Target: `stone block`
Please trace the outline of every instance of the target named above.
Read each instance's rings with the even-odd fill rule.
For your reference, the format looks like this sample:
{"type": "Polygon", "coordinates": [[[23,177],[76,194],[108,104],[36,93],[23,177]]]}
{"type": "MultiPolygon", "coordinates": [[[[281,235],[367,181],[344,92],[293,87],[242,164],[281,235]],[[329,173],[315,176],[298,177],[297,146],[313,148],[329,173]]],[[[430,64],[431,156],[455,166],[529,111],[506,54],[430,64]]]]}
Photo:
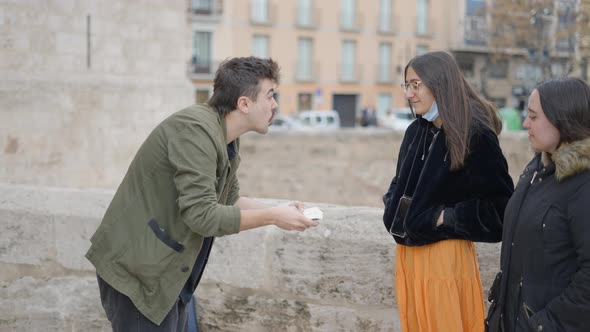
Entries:
{"type": "Polygon", "coordinates": [[[10,283],[0,283],[0,299],[11,299],[0,301],[0,332],[19,331],[59,332],[64,331],[89,331],[94,332],[105,331],[111,331],[110,326],[100,303],[98,287],[95,277],[74,277],[56,278],[43,280],[25,277],[10,283]]]}
{"type": "Polygon", "coordinates": [[[295,331],[299,332],[310,331],[400,331],[397,308],[379,306],[362,308],[344,305],[338,306],[329,306],[319,303],[291,297],[287,294],[279,292],[271,293],[251,293],[246,290],[236,289],[219,284],[211,284],[197,290],[197,311],[200,329],[204,331],[251,332],[295,331]]]}
{"type": "Polygon", "coordinates": [[[202,282],[223,283],[229,284],[235,287],[242,288],[261,289],[265,287],[265,280],[267,275],[273,272],[268,270],[265,253],[267,249],[265,241],[267,229],[255,229],[241,233],[215,239],[212,251],[210,255],[207,267],[202,278],[202,282]]]}
{"type": "Polygon", "coordinates": [[[393,305],[394,297],[393,285],[394,245],[393,239],[387,235],[382,225],[380,211],[372,208],[364,208],[322,207],[325,218],[317,228],[309,229],[304,232],[276,232],[269,236],[267,247],[267,254],[273,276],[270,280],[273,291],[279,290],[290,293],[294,296],[334,303],[353,303],[361,305],[393,305]]]}
{"type": "Polygon", "coordinates": [[[86,55],[86,39],[84,35],[80,33],[74,33],[58,32],[56,36],[56,49],[59,54],[86,55]]]}
{"type": "Polygon", "coordinates": [[[0,223],[2,226],[2,235],[0,238],[0,262],[4,263],[19,264],[40,265],[43,261],[52,260],[55,256],[54,242],[55,236],[55,231],[53,223],[53,217],[49,215],[38,214],[23,210],[10,210],[0,209],[0,223]]]}

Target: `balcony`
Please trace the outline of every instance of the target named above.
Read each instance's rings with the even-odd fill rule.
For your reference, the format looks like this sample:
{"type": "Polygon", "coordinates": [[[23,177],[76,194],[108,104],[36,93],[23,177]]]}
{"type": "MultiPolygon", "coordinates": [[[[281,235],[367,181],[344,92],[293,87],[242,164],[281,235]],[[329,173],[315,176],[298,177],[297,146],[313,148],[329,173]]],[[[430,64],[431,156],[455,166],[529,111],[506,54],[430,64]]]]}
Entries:
{"type": "Polygon", "coordinates": [[[299,29],[307,29],[314,30],[318,28],[321,23],[320,19],[321,15],[320,9],[316,8],[301,8],[297,5],[294,12],[296,13],[295,18],[295,26],[299,29]]]}
{"type": "Polygon", "coordinates": [[[417,37],[428,38],[432,38],[434,34],[435,28],[435,21],[431,18],[415,17],[413,22],[416,22],[415,29],[415,36],[417,37]]]}
{"type": "Polygon", "coordinates": [[[377,84],[393,84],[394,80],[396,76],[395,68],[393,65],[389,64],[379,64],[381,65],[377,65],[376,70],[376,80],[375,80],[377,84]]]}
{"type": "Polygon", "coordinates": [[[300,62],[295,65],[295,81],[302,83],[308,83],[319,82],[320,78],[320,68],[319,63],[315,63],[307,64],[300,62]]]}
{"type": "Polygon", "coordinates": [[[353,32],[357,33],[361,31],[362,30],[363,20],[364,18],[360,13],[356,12],[351,16],[346,17],[343,12],[340,12],[340,31],[343,32],[353,32]]]}
{"type": "Polygon", "coordinates": [[[192,60],[188,62],[187,67],[188,75],[190,79],[197,80],[213,80],[217,69],[220,63],[219,61],[214,61],[206,60],[196,61],[194,57],[192,60]]]}
{"type": "Polygon", "coordinates": [[[250,1],[250,24],[260,26],[272,26],[276,23],[277,19],[277,9],[276,5],[267,3],[265,5],[261,5],[256,1],[250,1]]]}
{"type": "Polygon", "coordinates": [[[340,69],[339,78],[341,83],[360,83],[362,76],[362,66],[358,64],[353,64],[341,63],[339,67],[340,69]]]}
{"type": "Polygon", "coordinates": [[[399,22],[400,20],[398,16],[392,16],[390,20],[391,21],[380,23],[382,22],[377,22],[377,25],[376,32],[381,35],[394,35],[399,34],[399,22]]]}
{"type": "Polygon", "coordinates": [[[211,22],[220,21],[222,16],[223,12],[221,1],[217,0],[200,0],[198,1],[191,1],[189,5],[188,12],[190,16],[191,20],[205,22],[211,22]]]}
{"type": "Polygon", "coordinates": [[[466,16],[464,26],[464,41],[466,45],[473,46],[487,46],[486,27],[485,17],[479,16],[466,16]]]}

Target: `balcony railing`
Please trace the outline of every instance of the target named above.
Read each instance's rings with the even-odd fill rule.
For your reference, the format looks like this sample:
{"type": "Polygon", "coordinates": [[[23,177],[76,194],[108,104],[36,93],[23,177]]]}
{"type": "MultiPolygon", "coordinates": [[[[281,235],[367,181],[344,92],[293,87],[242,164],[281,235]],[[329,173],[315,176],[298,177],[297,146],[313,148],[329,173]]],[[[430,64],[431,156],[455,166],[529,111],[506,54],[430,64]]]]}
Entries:
{"type": "Polygon", "coordinates": [[[255,11],[256,1],[250,1],[250,24],[255,25],[267,26],[271,26],[275,24],[277,20],[277,9],[275,5],[267,2],[265,7],[257,8],[261,12],[255,11]]]}
{"type": "Polygon", "coordinates": [[[201,61],[196,61],[193,59],[188,62],[187,66],[188,70],[188,75],[191,79],[204,80],[213,80],[216,71],[220,63],[219,61],[210,61],[205,60],[201,61]]]}
{"type": "Polygon", "coordinates": [[[315,7],[310,8],[306,16],[305,13],[306,9],[295,6],[295,27],[302,29],[316,29],[321,25],[320,16],[321,12],[319,8],[313,8],[315,7]]]}
{"type": "Polygon", "coordinates": [[[295,80],[298,82],[318,82],[320,79],[320,68],[319,64],[314,62],[308,65],[303,63],[295,63],[295,80]]]}
{"type": "Polygon", "coordinates": [[[189,6],[188,11],[191,16],[193,20],[219,20],[223,14],[223,10],[222,6],[221,1],[217,0],[213,0],[209,1],[202,1],[195,3],[189,1],[189,6]]]}
{"type": "Polygon", "coordinates": [[[339,76],[341,83],[359,83],[362,78],[362,66],[358,64],[350,64],[342,63],[339,67],[340,71],[339,76]]]}
{"type": "Polygon", "coordinates": [[[414,18],[415,26],[415,35],[418,37],[423,37],[430,38],[434,35],[435,27],[435,22],[432,18],[416,17],[414,18]]]}
{"type": "Polygon", "coordinates": [[[399,33],[399,17],[397,16],[392,16],[389,22],[385,23],[380,23],[382,22],[377,21],[377,28],[376,30],[378,34],[387,35],[394,35],[399,33]]]}
{"type": "Polygon", "coordinates": [[[391,64],[381,64],[376,66],[376,82],[379,84],[392,84],[396,75],[394,68],[396,68],[391,64]]]}
{"type": "Polygon", "coordinates": [[[486,30],[485,22],[486,18],[481,16],[465,16],[464,27],[464,40],[466,45],[483,46],[487,45],[486,30]]]}
{"type": "Polygon", "coordinates": [[[363,22],[364,17],[358,12],[355,12],[354,16],[349,18],[344,17],[342,12],[340,12],[340,17],[339,15],[340,23],[340,31],[345,32],[360,32],[362,28],[363,22]]]}

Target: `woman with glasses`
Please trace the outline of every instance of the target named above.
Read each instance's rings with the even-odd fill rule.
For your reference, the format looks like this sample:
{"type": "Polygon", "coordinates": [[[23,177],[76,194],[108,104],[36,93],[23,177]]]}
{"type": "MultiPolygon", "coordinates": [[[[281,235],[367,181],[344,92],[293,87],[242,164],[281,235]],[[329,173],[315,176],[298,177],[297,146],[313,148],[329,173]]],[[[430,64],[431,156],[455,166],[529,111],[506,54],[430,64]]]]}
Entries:
{"type": "Polygon", "coordinates": [[[521,175],[515,191],[506,208],[504,224],[501,259],[501,271],[497,276],[490,292],[490,307],[487,324],[489,331],[564,331],[573,332],[590,331],[590,89],[584,81],[572,78],[565,78],[541,83],[529,96],[528,113],[523,126],[528,130],[530,146],[536,154],[521,175]]]}
{"type": "Polygon", "coordinates": [[[385,196],[384,224],[397,243],[395,265],[395,285],[397,302],[403,331],[454,331],[484,331],[484,304],[476,254],[473,242],[500,242],[502,232],[502,218],[506,204],[513,191],[513,183],[497,137],[501,129],[501,122],[493,105],[478,95],[465,80],[453,58],[445,52],[432,52],[414,58],[406,65],[402,87],[411,108],[417,118],[406,130],[399,152],[396,173],[385,196]]]}

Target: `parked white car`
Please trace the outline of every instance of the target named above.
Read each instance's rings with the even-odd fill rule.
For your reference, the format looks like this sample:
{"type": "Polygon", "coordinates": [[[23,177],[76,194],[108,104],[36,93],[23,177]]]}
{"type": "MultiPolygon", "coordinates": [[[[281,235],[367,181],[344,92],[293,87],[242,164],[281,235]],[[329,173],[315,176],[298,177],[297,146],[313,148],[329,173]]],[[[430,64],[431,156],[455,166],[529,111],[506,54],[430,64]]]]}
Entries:
{"type": "Polygon", "coordinates": [[[411,112],[409,108],[402,108],[400,109],[396,109],[391,112],[387,114],[380,120],[381,126],[387,128],[391,128],[398,131],[405,131],[407,128],[415,119],[414,115],[411,112]]]}
{"type": "Polygon", "coordinates": [[[340,128],[340,118],[338,112],[334,110],[306,110],[308,111],[303,111],[296,114],[295,117],[302,126],[302,128],[332,129],[340,128]]]}

